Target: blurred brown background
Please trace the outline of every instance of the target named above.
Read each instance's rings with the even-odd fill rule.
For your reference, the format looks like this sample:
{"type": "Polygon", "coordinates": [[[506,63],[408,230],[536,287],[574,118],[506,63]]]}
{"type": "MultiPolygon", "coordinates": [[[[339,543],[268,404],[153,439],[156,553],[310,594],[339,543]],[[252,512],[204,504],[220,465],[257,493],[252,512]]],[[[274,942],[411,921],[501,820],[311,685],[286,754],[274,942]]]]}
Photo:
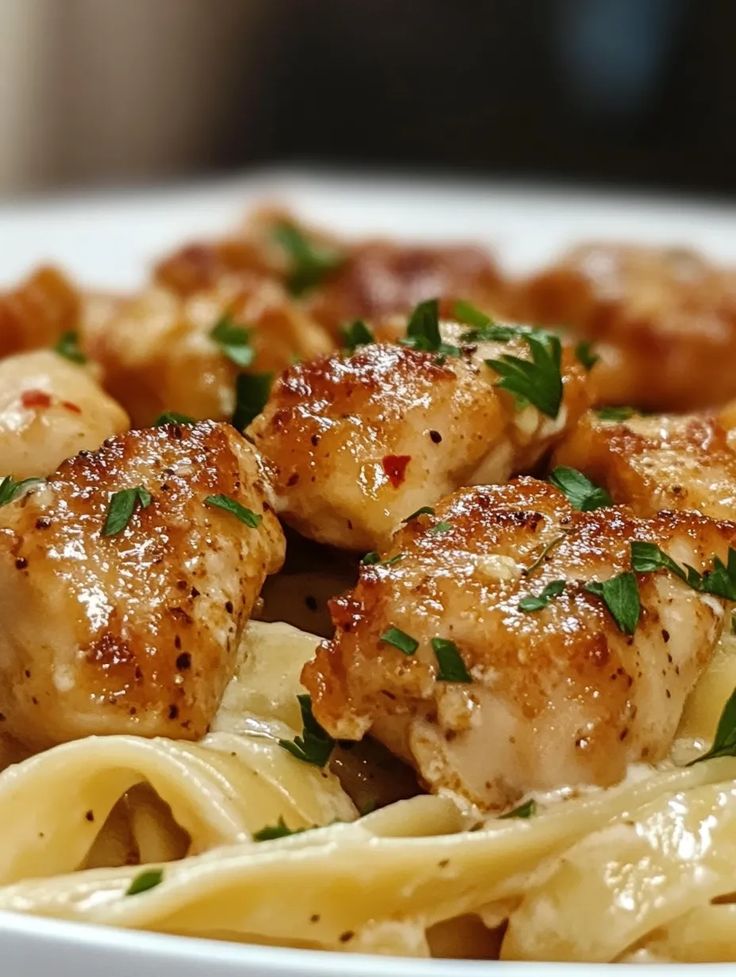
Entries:
{"type": "Polygon", "coordinates": [[[632,185],[723,194],[736,191],[736,3],[728,0],[428,0],[410,3],[399,0],[0,0],[0,193],[6,197],[42,189],[160,182],[237,171],[254,165],[304,163],[632,185]]]}

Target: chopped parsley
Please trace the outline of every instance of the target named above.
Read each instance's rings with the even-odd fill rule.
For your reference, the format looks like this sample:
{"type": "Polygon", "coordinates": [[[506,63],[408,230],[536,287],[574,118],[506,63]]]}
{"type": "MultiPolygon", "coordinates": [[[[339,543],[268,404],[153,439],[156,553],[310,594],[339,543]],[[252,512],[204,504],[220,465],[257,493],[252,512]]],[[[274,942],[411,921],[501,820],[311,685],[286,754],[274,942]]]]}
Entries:
{"type": "Polygon", "coordinates": [[[566,580],[557,580],[551,582],[545,586],[538,596],[530,595],[522,598],[518,604],[518,608],[525,613],[535,612],[547,607],[551,599],[560,595],[563,591],[566,585],[566,580]]]}
{"type": "Polygon", "coordinates": [[[335,740],[322,728],[313,715],[310,695],[306,693],[297,696],[301,713],[303,725],[302,735],[295,737],[293,741],[279,739],[279,745],[297,759],[323,768],[328,761],[335,745],[335,740]]]}
{"type": "Polygon", "coordinates": [[[413,512],[402,520],[403,523],[407,523],[422,515],[434,515],[435,511],[433,507],[427,506],[423,506],[413,512]]]}
{"type": "Polygon", "coordinates": [[[721,713],[712,746],[706,753],[690,762],[688,766],[701,761],[719,757],[736,756],[736,689],[733,690],[721,713]]]}
{"type": "Polygon", "coordinates": [[[493,324],[493,319],[485,313],[469,302],[462,300],[458,300],[453,305],[453,314],[457,321],[475,328],[481,330],[488,326],[493,324]]]}
{"type": "Polygon", "coordinates": [[[598,408],[595,412],[598,418],[605,421],[614,421],[612,422],[625,421],[638,413],[634,408],[627,406],[609,406],[598,408]]]}
{"type": "Polygon", "coordinates": [[[640,601],[637,583],[634,573],[626,571],[614,577],[601,582],[591,581],[585,585],[585,589],[590,593],[602,599],[620,631],[631,636],[635,631],[639,620],[640,612],[640,601]]]}
{"type": "Polygon", "coordinates": [[[523,568],[522,572],[524,576],[528,576],[535,572],[544,562],[551,551],[559,545],[566,537],[566,533],[561,533],[542,548],[540,555],[527,567],[523,568]]]}
{"type": "Polygon", "coordinates": [[[183,425],[189,426],[197,423],[197,420],[185,414],[172,411],[167,411],[160,414],[154,423],[155,427],[163,426],[168,424],[183,425]]]}
{"type": "Polygon", "coordinates": [[[262,516],[245,507],[236,500],[226,495],[220,494],[207,496],[204,501],[204,504],[209,507],[218,508],[228,512],[233,515],[246,525],[252,528],[257,528],[260,524],[262,520],[262,516]]]}
{"type": "Polygon", "coordinates": [[[260,414],[268,400],[273,379],[273,373],[243,373],[238,376],[236,382],[236,404],[232,420],[232,424],[240,431],[244,430],[256,416],[260,414]]]}
{"type": "Polygon", "coordinates": [[[635,571],[642,573],[650,573],[662,569],[670,571],[697,591],[714,595],[729,600],[736,600],[736,549],[729,547],[726,565],[716,556],[712,557],[713,568],[702,574],[686,563],[683,568],[660,548],[655,544],[643,541],[632,541],[631,546],[632,566],[635,571]]]}
{"type": "Polygon", "coordinates": [[[512,810],[505,813],[499,816],[499,819],[522,818],[527,819],[537,814],[537,805],[535,799],[530,799],[512,810]]]}
{"type": "Polygon", "coordinates": [[[235,364],[241,367],[248,367],[252,362],[255,354],[250,341],[250,330],[243,326],[237,324],[230,313],[224,313],[210,332],[210,336],[219,347],[222,353],[235,364]]]}
{"type": "Polygon", "coordinates": [[[404,558],[405,553],[398,553],[391,557],[382,560],[379,553],[375,551],[369,551],[361,560],[361,564],[369,566],[372,565],[391,566],[397,563],[404,558]]]}
{"type": "Polygon", "coordinates": [[[34,485],[43,483],[45,479],[38,477],[30,477],[16,482],[11,476],[6,476],[0,480],[0,506],[6,505],[18,498],[26,489],[34,485]]]}
{"type": "Polygon", "coordinates": [[[604,489],[595,485],[582,473],[576,469],[564,466],[557,466],[549,476],[549,482],[562,491],[572,506],[579,511],[592,511],[598,508],[612,506],[613,501],[608,492],[604,489]]]}
{"type": "Polygon", "coordinates": [[[447,521],[440,521],[433,526],[428,530],[429,534],[438,535],[444,534],[451,531],[453,527],[451,523],[447,521]]]}
{"type": "Polygon", "coordinates": [[[437,637],[430,640],[439,667],[436,678],[440,681],[456,683],[472,683],[472,678],[468,671],[455,643],[450,640],[437,637]]]}
{"type": "Polygon", "coordinates": [[[513,355],[505,354],[498,359],[489,359],[484,362],[502,378],[495,385],[513,395],[518,407],[524,407],[531,404],[551,418],[557,418],[563,395],[563,387],[561,371],[561,344],[558,337],[550,334],[535,335],[530,332],[523,335],[531,353],[531,361],[513,355]]]}
{"type": "Polygon", "coordinates": [[[409,319],[406,337],[400,340],[402,344],[418,350],[437,353],[443,356],[452,356],[456,357],[460,355],[460,349],[456,346],[443,342],[441,336],[439,322],[439,304],[437,299],[431,299],[418,304],[413,311],[409,319]]]}
{"type": "Polygon", "coordinates": [[[380,641],[395,647],[407,656],[414,654],[419,646],[419,642],[414,638],[403,631],[391,625],[380,637],[380,641]]]}
{"type": "Polygon", "coordinates": [[[267,825],[258,831],[253,833],[252,837],[253,841],[258,842],[268,841],[290,836],[301,833],[311,829],[307,828],[290,829],[286,824],[281,815],[275,825],[267,825]]]}
{"type": "Polygon", "coordinates": [[[87,358],[80,348],[78,334],[74,331],[67,331],[62,334],[53,348],[54,352],[72,362],[79,364],[83,364],[87,362],[87,358]]]}
{"type": "Polygon", "coordinates": [[[126,528],[133,514],[138,508],[144,509],[151,505],[152,499],[151,495],[142,485],[114,492],[109,501],[105,521],[101,533],[105,537],[116,535],[126,528]]]}
{"type": "Polygon", "coordinates": [[[274,229],[274,237],[287,254],[290,264],[286,282],[288,290],[294,295],[300,295],[318,285],[331,273],[337,270],[344,262],[344,256],[334,248],[313,243],[299,228],[289,222],[282,222],[274,229]]]}
{"type": "Polygon", "coordinates": [[[143,871],[134,877],[125,893],[126,897],[136,895],[157,887],[163,880],[164,873],[162,869],[149,869],[143,871]]]}
{"type": "Polygon", "coordinates": [[[590,371],[595,364],[600,360],[600,356],[594,353],[592,349],[592,344],[588,341],[582,340],[576,344],[574,352],[577,359],[586,370],[590,371]]]}
{"type": "Polygon", "coordinates": [[[342,328],[342,344],[344,349],[351,353],[355,352],[358,347],[371,344],[375,342],[375,338],[373,333],[363,320],[355,320],[348,326],[342,328]]]}

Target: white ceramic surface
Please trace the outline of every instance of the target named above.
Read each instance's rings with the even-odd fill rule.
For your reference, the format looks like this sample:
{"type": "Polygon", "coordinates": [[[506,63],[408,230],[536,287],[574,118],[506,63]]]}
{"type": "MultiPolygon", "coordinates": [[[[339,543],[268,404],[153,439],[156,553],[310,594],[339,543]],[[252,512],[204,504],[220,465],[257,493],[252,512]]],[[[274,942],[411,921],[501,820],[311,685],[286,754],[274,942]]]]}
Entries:
{"type": "MultiPolygon", "coordinates": [[[[736,209],[731,205],[544,190],[530,186],[438,183],[272,171],[234,181],[201,186],[0,205],[0,284],[12,282],[40,261],[55,260],[88,285],[125,289],[140,284],[149,264],[166,249],[203,234],[217,234],[254,203],[265,199],[293,206],[300,214],[344,232],[389,234],[420,240],[475,240],[503,252],[504,264],[521,271],[551,257],[558,249],[580,239],[601,238],[695,246],[716,257],[736,260],[736,209]]],[[[561,977],[568,974],[612,977],[608,965],[526,964],[402,960],[239,945],[80,925],[0,913],[0,977],[247,977],[475,977],[482,974],[507,974],[511,977],[561,977]]],[[[621,975],[699,977],[715,972],[736,973],[736,964],[675,966],[628,966],[621,975]]]]}

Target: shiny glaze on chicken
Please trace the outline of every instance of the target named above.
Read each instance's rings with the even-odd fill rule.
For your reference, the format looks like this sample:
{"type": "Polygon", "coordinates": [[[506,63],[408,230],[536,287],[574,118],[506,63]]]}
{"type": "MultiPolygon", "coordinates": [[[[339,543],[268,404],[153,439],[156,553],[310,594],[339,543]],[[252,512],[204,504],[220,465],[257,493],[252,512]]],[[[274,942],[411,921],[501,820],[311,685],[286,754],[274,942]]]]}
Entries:
{"type": "Polygon", "coordinates": [[[37,351],[13,355],[0,360],[0,476],[11,475],[18,479],[50,473],[65,459],[81,451],[97,448],[108,437],[128,429],[129,420],[124,410],[104,392],[85,368],[73,363],[50,351],[37,351]]]}
{"type": "Polygon", "coordinates": [[[127,409],[136,425],[152,424],[162,411],[173,410],[200,419],[229,419],[234,411],[236,376],[245,368],[232,362],[210,334],[220,319],[226,314],[234,326],[247,329],[253,356],[246,369],[257,372],[281,372],[296,358],[316,356],[329,351],[333,345],[325,331],[294,306],[277,282],[252,276],[221,280],[215,288],[184,299],[162,288],[150,288],[117,309],[102,328],[99,323],[84,335],[85,350],[102,366],[104,385],[127,409]]]}
{"type": "Polygon", "coordinates": [[[660,759],[670,746],[686,697],[711,656],[724,621],[723,601],[696,592],[670,573],[638,575],[641,617],[633,636],[621,631],[601,598],[586,591],[586,581],[604,581],[630,569],[630,542],[637,539],[657,543],[676,559],[704,570],[714,554],[723,557],[736,534],[736,523],[716,522],[692,513],[661,513],[649,519],[636,518],[625,508],[604,508],[584,513],[574,510],[560,491],[548,484],[524,477],[505,485],[462,489],[437,505],[435,515],[419,515],[398,532],[383,557],[402,555],[395,563],[362,566],[356,589],[331,603],[336,636],[322,645],[302,673],[318,721],[336,738],[359,739],[368,731],[417,769],[425,785],[434,792],[447,787],[487,809],[502,810],[530,791],[568,784],[612,784],[624,775],[628,762],[660,759]],[[430,640],[437,637],[453,641],[472,679],[470,683],[441,681],[430,640]],[[541,610],[525,613],[518,602],[556,580],[565,581],[565,589],[541,610]],[[419,642],[415,654],[407,654],[381,639],[389,627],[398,628],[419,642]]]}
{"type": "Polygon", "coordinates": [[[0,709],[4,730],[29,747],[38,748],[90,734],[132,733],[194,739],[204,735],[234,668],[236,645],[267,573],[277,571],[284,558],[284,538],[270,504],[270,491],[261,461],[250,445],[230,426],[209,422],[190,427],[173,425],[111,437],[98,451],[82,453],[62,464],[51,478],[0,509],[0,709]],[[142,485],[151,495],[151,505],[136,510],[123,530],[112,537],[101,534],[112,493],[142,485]],[[207,496],[229,495],[262,518],[257,528],[250,528],[229,512],[204,505],[207,496]]]}
{"type": "Polygon", "coordinates": [[[63,333],[77,330],[81,311],[81,299],[76,289],[60,271],[52,267],[41,267],[14,289],[0,293],[0,358],[14,353],[53,345],[63,333]]]}
{"type": "MultiPolygon", "coordinates": [[[[576,421],[588,403],[587,377],[569,348],[563,351],[562,368],[564,396],[558,415],[554,420],[530,405],[518,411],[510,394],[494,386],[498,376],[483,361],[507,353],[526,360],[530,354],[526,342],[516,337],[507,342],[464,343],[461,357],[443,357],[398,345],[372,344],[349,356],[324,357],[289,368],[275,385],[265,409],[249,429],[257,445],[274,464],[279,512],[285,521],[308,537],[353,550],[377,548],[385,544],[400,521],[421,506],[429,505],[461,485],[506,481],[514,472],[529,471],[544,453],[576,421]]],[[[444,341],[459,344],[468,327],[446,322],[441,326],[444,341]]]]}
{"type": "Polygon", "coordinates": [[[685,411],[719,404],[736,395],[736,376],[725,365],[736,357],[736,273],[708,262],[697,253],[682,249],[606,244],[588,244],[574,248],[559,261],[520,285],[514,313],[526,321],[567,326],[595,342],[602,361],[594,368],[601,403],[629,404],[648,410],[685,411]]]}

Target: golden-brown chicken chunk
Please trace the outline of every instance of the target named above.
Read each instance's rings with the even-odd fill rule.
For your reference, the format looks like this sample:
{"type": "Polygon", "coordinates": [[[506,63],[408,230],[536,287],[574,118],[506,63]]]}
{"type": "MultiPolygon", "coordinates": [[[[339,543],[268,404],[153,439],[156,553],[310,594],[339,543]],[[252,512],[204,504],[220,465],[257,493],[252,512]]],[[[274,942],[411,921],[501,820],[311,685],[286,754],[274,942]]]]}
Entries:
{"type": "Polygon", "coordinates": [[[90,734],[130,733],[195,739],[206,731],[235,665],[235,648],[267,573],[278,570],[285,550],[282,532],[269,503],[269,488],[258,454],[232,427],[208,422],[189,427],[169,425],[110,438],[97,452],[85,452],[62,464],[53,476],[0,509],[0,710],[5,731],[34,749],[90,734]],[[245,520],[213,503],[214,496],[227,496],[252,512],[245,520]],[[117,527],[107,522],[116,513],[117,527]]]}
{"type": "Polygon", "coordinates": [[[665,415],[643,416],[636,414],[620,420],[607,420],[589,411],[558,446],[553,457],[553,464],[577,468],[594,482],[607,490],[615,502],[628,504],[638,515],[651,515],[663,509],[694,510],[717,519],[736,519],[736,454],[725,426],[713,415],[665,415]]]}
{"type": "Polygon", "coordinates": [[[550,380],[558,383],[559,409],[549,416],[529,403],[520,411],[509,393],[497,387],[498,373],[483,361],[506,355],[528,362],[530,350],[522,332],[504,340],[463,342],[468,327],[444,322],[441,333],[446,343],[462,345],[461,356],[444,356],[399,345],[371,344],[346,357],[334,355],[291,367],[275,385],[265,409],[249,429],[257,445],[275,465],[279,512],[285,520],[306,536],[347,549],[373,549],[385,544],[400,521],[420,507],[431,504],[460,485],[506,481],[512,473],[530,470],[549,447],[577,420],[589,401],[584,370],[567,347],[550,380]]]}
{"type": "Polygon", "coordinates": [[[558,262],[521,285],[515,314],[529,322],[563,325],[595,342],[602,361],[595,368],[600,403],[629,404],[648,410],[683,411],[719,404],[736,395],[736,376],[726,365],[736,357],[736,272],[713,265],[698,254],[684,250],[620,245],[589,244],[575,248],[558,262]]]}
{"type": "Polygon", "coordinates": [[[345,261],[308,297],[307,304],[310,315],[337,335],[343,325],[355,319],[379,320],[392,315],[408,313],[420,302],[440,296],[444,313],[450,314],[454,299],[466,299],[489,311],[502,315],[505,307],[505,286],[498,269],[487,253],[480,248],[469,246],[449,246],[439,247],[399,244],[377,240],[357,244],[344,249],[345,261]]]}
{"type": "Polygon", "coordinates": [[[301,299],[310,316],[337,336],[342,326],[357,318],[378,319],[410,311],[417,303],[440,295],[445,311],[450,311],[452,299],[464,298],[502,315],[506,300],[506,284],[495,262],[482,248],[466,245],[431,246],[371,239],[353,242],[301,224],[285,211],[272,209],[255,212],[238,236],[215,242],[192,244],[176,252],[157,265],[156,280],[183,296],[211,288],[223,280],[256,275],[276,278],[301,299]]]}
{"type": "Polygon", "coordinates": [[[369,731],[416,768],[429,789],[450,788],[488,809],[502,809],[529,791],[571,784],[611,784],[623,777],[628,762],[662,758],[671,743],[687,695],[710,658],[724,621],[724,602],[692,589],[671,572],[631,575],[630,543],[637,540],[656,543],[675,559],[704,571],[716,554],[722,559],[736,534],[736,523],[719,523],[691,513],[663,513],[646,521],[619,507],[579,513],[554,486],[525,477],[505,485],[463,489],[436,506],[436,515],[420,515],[396,534],[384,562],[362,567],[356,589],[333,602],[334,639],[322,645],[301,676],[312,696],[315,718],[335,737],[357,740],[369,731]],[[590,581],[605,582],[620,577],[606,587],[607,599],[586,589],[590,581]]]}
{"type": "Polygon", "coordinates": [[[107,437],[128,429],[129,421],[124,410],[104,392],[84,367],[75,364],[53,352],[44,350],[13,355],[0,360],[0,476],[11,475],[18,479],[50,473],[64,460],[84,449],[97,448],[107,437]]]}
{"type": "Polygon", "coordinates": [[[244,369],[255,372],[280,372],[297,358],[309,358],[329,351],[333,346],[325,331],[296,308],[277,282],[256,278],[236,282],[224,280],[214,289],[183,299],[161,288],[150,288],[123,305],[106,324],[83,337],[86,351],[102,366],[104,386],[126,407],[137,427],[153,423],[159,414],[170,409],[196,418],[230,419],[235,406],[235,380],[244,369]],[[225,316],[225,327],[219,338],[211,333],[225,316]]]}
{"type": "Polygon", "coordinates": [[[74,331],[78,328],[82,301],[77,291],[60,271],[51,267],[42,267],[16,288],[0,295],[0,358],[16,352],[53,345],[63,333],[74,331]]]}

